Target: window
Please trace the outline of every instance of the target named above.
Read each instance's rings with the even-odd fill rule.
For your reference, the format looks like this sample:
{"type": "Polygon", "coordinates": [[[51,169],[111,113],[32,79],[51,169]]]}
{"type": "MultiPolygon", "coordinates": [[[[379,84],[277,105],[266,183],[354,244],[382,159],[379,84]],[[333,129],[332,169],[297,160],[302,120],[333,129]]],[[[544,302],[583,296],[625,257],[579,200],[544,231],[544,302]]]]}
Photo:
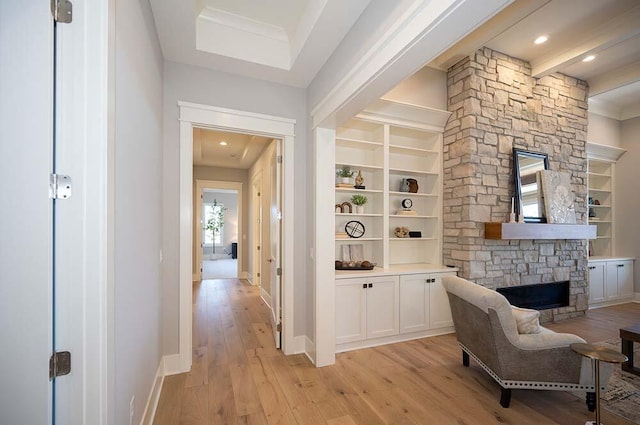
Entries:
{"type": "Polygon", "coordinates": [[[224,213],[225,209],[223,205],[217,203],[214,199],[214,203],[207,203],[203,204],[204,230],[204,236],[203,240],[205,245],[214,245],[218,246],[222,245],[224,224],[224,213]]]}

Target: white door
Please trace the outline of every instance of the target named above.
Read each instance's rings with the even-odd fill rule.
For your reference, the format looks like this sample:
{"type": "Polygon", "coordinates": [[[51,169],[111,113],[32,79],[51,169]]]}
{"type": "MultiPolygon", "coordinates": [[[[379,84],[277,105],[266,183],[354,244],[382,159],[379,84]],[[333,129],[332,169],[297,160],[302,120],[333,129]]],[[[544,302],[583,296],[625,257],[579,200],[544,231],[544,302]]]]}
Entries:
{"type": "Polygon", "coordinates": [[[430,316],[429,320],[431,329],[435,329],[454,326],[447,293],[442,284],[442,275],[431,275],[430,280],[430,306],[429,311],[430,316]]]}
{"type": "Polygon", "coordinates": [[[589,268],[589,303],[592,304],[598,303],[606,301],[605,282],[606,284],[606,269],[605,267],[606,263],[600,262],[595,263],[589,263],[588,270],[589,268]]]}
{"type": "Polygon", "coordinates": [[[633,274],[633,265],[634,265],[632,260],[628,260],[626,261],[621,261],[617,263],[617,277],[619,296],[622,297],[629,297],[633,296],[634,287],[633,274]]]}
{"type": "Polygon", "coordinates": [[[367,312],[366,329],[367,339],[396,335],[399,333],[399,315],[398,311],[399,303],[399,285],[397,276],[392,276],[388,277],[383,277],[367,279],[367,293],[366,308],[367,312]]]}
{"type": "Polygon", "coordinates": [[[430,276],[426,274],[417,274],[413,275],[406,275],[400,276],[400,334],[427,330],[429,329],[429,282],[430,276]]]}
{"type": "Polygon", "coordinates": [[[341,344],[350,342],[359,341],[366,339],[366,319],[367,284],[365,279],[338,279],[335,284],[335,336],[336,344],[341,344]]]}
{"type": "Polygon", "coordinates": [[[49,360],[53,347],[53,232],[52,228],[53,212],[48,186],[53,160],[53,25],[49,0],[28,1],[18,0],[1,0],[0,5],[0,169],[0,193],[2,198],[0,212],[0,269],[2,273],[0,279],[0,339],[4,348],[0,371],[4,388],[0,393],[0,424],[51,424],[53,415],[52,398],[54,389],[49,377],[49,360]]]}
{"type": "Polygon", "coordinates": [[[280,245],[281,229],[280,225],[281,213],[281,141],[277,139],[275,149],[270,162],[271,199],[270,200],[270,249],[269,253],[271,290],[272,304],[272,322],[276,348],[281,348],[281,264],[280,245]]]}

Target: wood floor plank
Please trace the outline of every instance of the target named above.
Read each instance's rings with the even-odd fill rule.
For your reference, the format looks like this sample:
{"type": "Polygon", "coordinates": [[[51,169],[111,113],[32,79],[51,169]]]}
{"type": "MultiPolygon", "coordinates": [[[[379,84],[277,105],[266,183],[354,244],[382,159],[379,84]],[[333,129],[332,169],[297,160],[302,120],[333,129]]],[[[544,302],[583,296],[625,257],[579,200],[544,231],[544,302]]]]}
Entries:
{"type": "Polygon", "coordinates": [[[179,374],[164,377],[162,389],[157,408],[153,424],[156,425],[174,425],[180,422],[183,399],[184,385],[187,374],[179,374]]]}
{"type": "Polygon", "coordinates": [[[243,416],[260,411],[262,409],[257,389],[252,374],[250,366],[246,364],[230,364],[229,367],[236,409],[239,416],[243,416]]]}
{"type": "MultiPolygon", "coordinates": [[[[514,390],[510,408],[504,409],[499,405],[500,386],[472,360],[470,368],[462,366],[461,353],[454,334],[445,335],[338,354],[335,365],[316,369],[305,355],[284,356],[275,346],[270,321],[270,311],[260,297],[260,289],[237,279],[216,279],[194,285],[194,359],[191,373],[165,377],[154,425],[194,424],[255,425],[291,424],[302,425],[377,425],[398,424],[479,425],[490,424],[513,425],[581,425],[594,418],[582,399],[568,392],[514,390]]],[[[629,303],[589,311],[582,317],[545,325],[554,331],[576,333],[592,343],[617,337],[620,328],[640,321],[640,304],[629,303]]],[[[628,421],[605,411],[601,414],[606,425],[633,425],[628,421]]]]}

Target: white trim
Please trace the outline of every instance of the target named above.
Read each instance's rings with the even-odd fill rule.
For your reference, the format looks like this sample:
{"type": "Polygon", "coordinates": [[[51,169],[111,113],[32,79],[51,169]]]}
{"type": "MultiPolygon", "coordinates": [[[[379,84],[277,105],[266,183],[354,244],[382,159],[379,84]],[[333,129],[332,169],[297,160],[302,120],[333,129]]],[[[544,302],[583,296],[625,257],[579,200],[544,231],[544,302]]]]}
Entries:
{"type": "Polygon", "coordinates": [[[239,279],[241,279],[249,281],[250,284],[251,282],[249,278],[249,275],[247,271],[242,271],[240,272],[239,273],[239,279]]]}
{"type": "Polygon", "coordinates": [[[314,360],[316,357],[316,351],[315,344],[308,336],[304,336],[305,340],[304,354],[308,357],[311,362],[315,365],[315,361],[314,360]]]}
{"type": "Polygon", "coordinates": [[[200,280],[201,280],[201,276],[197,273],[193,273],[192,276],[192,282],[196,282],[200,280]]]}
{"type": "Polygon", "coordinates": [[[334,189],[335,151],[335,130],[320,128],[315,128],[313,134],[314,139],[315,173],[315,245],[314,249],[315,255],[315,349],[313,356],[314,363],[318,366],[325,366],[335,363],[335,272],[333,268],[325,266],[334,262],[335,245],[333,236],[327,229],[335,229],[335,216],[333,207],[335,195],[334,189]]]}
{"type": "Polygon", "coordinates": [[[586,147],[587,155],[588,159],[594,159],[615,162],[626,152],[626,149],[621,148],[613,146],[605,145],[600,144],[592,142],[587,142],[586,147]]]}
{"type": "Polygon", "coordinates": [[[162,366],[163,375],[166,376],[178,374],[183,372],[181,369],[181,359],[180,354],[174,354],[172,355],[166,355],[162,357],[162,361],[163,367],[162,366]]]}
{"type": "Polygon", "coordinates": [[[263,287],[260,287],[260,297],[265,304],[272,312],[272,316],[273,316],[271,295],[265,291],[263,287]]]}
{"type": "Polygon", "coordinates": [[[635,292],[634,295],[633,302],[640,303],[640,292],[635,292]]]}
{"type": "Polygon", "coordinates": [[[282,222],[282,252],[283,323],[282,346],[284,354],[290,354],[293,350],[294,337],[293,332],[294,325],[293,262],[294,228],[293,224],[294,198],[293,186],[294,182],[293,163],[294,165],[295,120],[286,118],[191,103],[180,101],[179,105],[180,135],[180,189],[179,252],[180,282],[179,345],[180,371],[185,372],[191,368],[192,310],[192,289],[191,278],[192,272],[193,220],[192,179],[193,127],[213,128],[221,130],[263,135],[283,140],[283,180],[284,184],[282,222]]]}
{"type": "Polygon", "coordinates": [[[154,420],[164,380],[164,363],[163,359],[160,359],[153,385],[150,392],[140,423],[142,425],[152,425],[154,420]]]}
{"type": "Polygon", "coordinates": [[[640,293],[635,293],[634,295],[624,298],[617,299],[603,302],[591,305],[589,305],[589,310],[612,306],[616,305],[625,304],[631,302],[636,302],[640,301],[639,297],[640,293]]]}

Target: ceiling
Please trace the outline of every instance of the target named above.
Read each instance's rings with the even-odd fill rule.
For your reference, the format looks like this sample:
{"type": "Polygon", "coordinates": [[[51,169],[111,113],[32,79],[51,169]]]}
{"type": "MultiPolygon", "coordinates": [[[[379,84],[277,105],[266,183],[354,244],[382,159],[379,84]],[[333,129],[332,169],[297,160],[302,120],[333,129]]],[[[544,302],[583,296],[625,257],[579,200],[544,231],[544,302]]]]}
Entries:
{"type": "Polygon", "coordinates": [[[195,128],[193,135],[193,164],[204,166],[245,169],[249,169],[256,161],[267,146],[271,143],[272,138],[243,134],[195,128]],[[227,142],[225,146],[221,145],[220,142],[227,142]]]}
{"type": "Polygon", "coordinates": [[[366,7],[370,0],[209,0],[150,0],[164,58],[168,60],[298,87],[307,87],[366,7]]]}
{"type": "MultiPolygon", "coordinates": [[[[298,87],[307,87],[371,0],[182,0],[177,8],[175,0],[150,0],[164,57],[168,60],[298,87]]],[[[540,77],[553,72],[559,72],[588,81],[590,89],[590,110],[620,120],[640,116],[640,0],[517,0],[427,65],[444,70],[482,46],[486,46],[514,57],[530,61],[534,77],[540,77]],[[543,34],[548,36],[547,43],[536,45],[532,40],[543,34]],[[596,59],[587,63],[581,61],[586,55],[595,55],[596,59]]]]}
{"type": "Polygon", "coordinates": [[[640,0],[517,0],[428,65],[444,70],[482,46],[531,62],[533,77],[541,77],[555,71],[587,81],[590,88],[589,110],[620,120],[640,116],[640,0]],[[545,43],[537,45],[533,41],[543,34],[549,38],[545,43]],[[587,55],[594,55],[595,59],[589,62],[582,61],[587,55]]]}

